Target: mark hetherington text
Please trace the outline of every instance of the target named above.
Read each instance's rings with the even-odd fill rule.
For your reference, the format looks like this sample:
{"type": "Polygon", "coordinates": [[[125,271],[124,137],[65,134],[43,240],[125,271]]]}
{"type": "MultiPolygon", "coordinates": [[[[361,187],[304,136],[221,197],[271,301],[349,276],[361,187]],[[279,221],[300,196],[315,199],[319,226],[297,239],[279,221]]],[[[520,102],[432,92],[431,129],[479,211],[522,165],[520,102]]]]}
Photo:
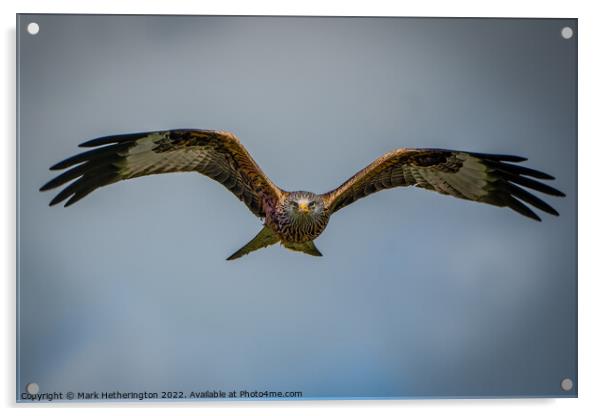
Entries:
{"type": "Polygon", "coordinates": [[[78,400],[133,400],[159,399],[158,393],[150,392],[126,392],[114,391],[112,392],[78,392],[76,398],[78,400]]]}

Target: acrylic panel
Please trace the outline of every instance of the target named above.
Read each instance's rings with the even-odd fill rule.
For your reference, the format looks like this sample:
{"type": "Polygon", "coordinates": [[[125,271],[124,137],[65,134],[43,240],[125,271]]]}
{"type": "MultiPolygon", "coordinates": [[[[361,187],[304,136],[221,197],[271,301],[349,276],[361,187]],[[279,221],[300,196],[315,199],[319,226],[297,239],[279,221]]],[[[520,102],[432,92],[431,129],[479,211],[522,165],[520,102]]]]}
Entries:
{"type": "Polygon", "coordinates": [[[499,397],[577,397],[577,19],[550,19],[63,15],[17,15],[18,151],[17,402],[134,401],[499,397]]]}

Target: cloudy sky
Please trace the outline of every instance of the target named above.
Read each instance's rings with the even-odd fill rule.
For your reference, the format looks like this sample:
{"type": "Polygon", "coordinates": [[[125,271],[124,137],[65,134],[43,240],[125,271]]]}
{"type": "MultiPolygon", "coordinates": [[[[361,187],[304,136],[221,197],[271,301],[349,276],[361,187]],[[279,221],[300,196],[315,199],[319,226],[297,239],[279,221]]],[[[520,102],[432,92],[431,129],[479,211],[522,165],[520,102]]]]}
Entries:
{"type": "Polygon", "coordinates": [[[38,383],[41,391],[203,391],[208,389],[302,391],[305,398],[364,397],[576,395],[559,390],[562,378],[576,379],[576,39],[561,38],[563,26],[576,27],[576,20],[183,17],[20,15],[19,20],[19,312],[18,393],[30,382],[38,383]],[[146,177],[102,188],[68,209],[47,206],[52,196],[37,189],[52,176],[47,167],[75,153],[79,143],[100,135],[186,127],[234,131],[276,185],[288,190],[328,191],[386,151],[401,147],[432,147],[525,155],[530,166],[553,174],[566,199],[545,198],[562,214],[537,224],[513,212],[414,189],[384,191],[338,212],[316,244],[325,257],[311,257],[273,246],[231,263],[224,260],[255,235],[262,224],[218,183],[192,173],[146,177]],[[31,37],[24,28],[31,20],[40,23],[40,33],[31,37]]]}

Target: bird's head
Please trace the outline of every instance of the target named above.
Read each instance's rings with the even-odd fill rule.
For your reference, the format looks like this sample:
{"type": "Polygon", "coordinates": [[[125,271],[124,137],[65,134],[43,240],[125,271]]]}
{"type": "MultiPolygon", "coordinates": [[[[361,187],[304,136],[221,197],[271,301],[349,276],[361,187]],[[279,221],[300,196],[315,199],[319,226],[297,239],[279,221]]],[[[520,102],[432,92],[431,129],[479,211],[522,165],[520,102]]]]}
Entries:
{"type": "Polygon", "coordinates": [[[322,198],[319,196],[310,192],[299,191],[301,192],[292,192],[285,201],[284,206],[285,210],[291,218],[302,221],[304,221],[321,218],[327,214],[322,198]]]}

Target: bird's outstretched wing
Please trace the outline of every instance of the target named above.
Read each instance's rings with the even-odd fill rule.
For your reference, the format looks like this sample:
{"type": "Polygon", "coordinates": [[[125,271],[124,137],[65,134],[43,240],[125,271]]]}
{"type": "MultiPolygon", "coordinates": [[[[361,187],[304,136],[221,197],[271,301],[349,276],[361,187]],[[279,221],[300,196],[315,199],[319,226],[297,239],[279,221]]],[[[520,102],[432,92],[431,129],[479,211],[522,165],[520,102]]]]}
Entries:
{"type": "Polygon", "coordinates": [[[68,199],[65,206],[73,204],[97,188],[123,180],[148,175],[175,172],[199,172],[221,183],[239,198],[256,216],[265,217],[264,204],[275,202],[280,196],[282,191],[272,183],[233,134],[227,132],[202,130],[181,129],[175,130],[129,134],[103,137],[82,143],[79,147],[93,147],[95,149],[78,154],[52,166],[51,170],[69,169],[43,186],[42,191],[58,187],[72,181],[49,204],[53,205],[68,199]]]}
{"type": "Polygon", "coordinates": [[[526,161],[523,157],[507,155],[474,153],[440,149],[406,149],[402,148],[384,155],[360,171],[336,189],[321,195],[332,213],[364,197],[381,190],[401,186],[415,186],[460,198],[503,207],[508,207],[525,216],[540,221],[539,217],[525,203],[553,215],[558,215],[557,211],[545,202],[529,192],[525,188],[556,196],[565,196],[562,192],[532,178],[543,179],[555,179],[548,174],[512,163],[526,161]]]}

